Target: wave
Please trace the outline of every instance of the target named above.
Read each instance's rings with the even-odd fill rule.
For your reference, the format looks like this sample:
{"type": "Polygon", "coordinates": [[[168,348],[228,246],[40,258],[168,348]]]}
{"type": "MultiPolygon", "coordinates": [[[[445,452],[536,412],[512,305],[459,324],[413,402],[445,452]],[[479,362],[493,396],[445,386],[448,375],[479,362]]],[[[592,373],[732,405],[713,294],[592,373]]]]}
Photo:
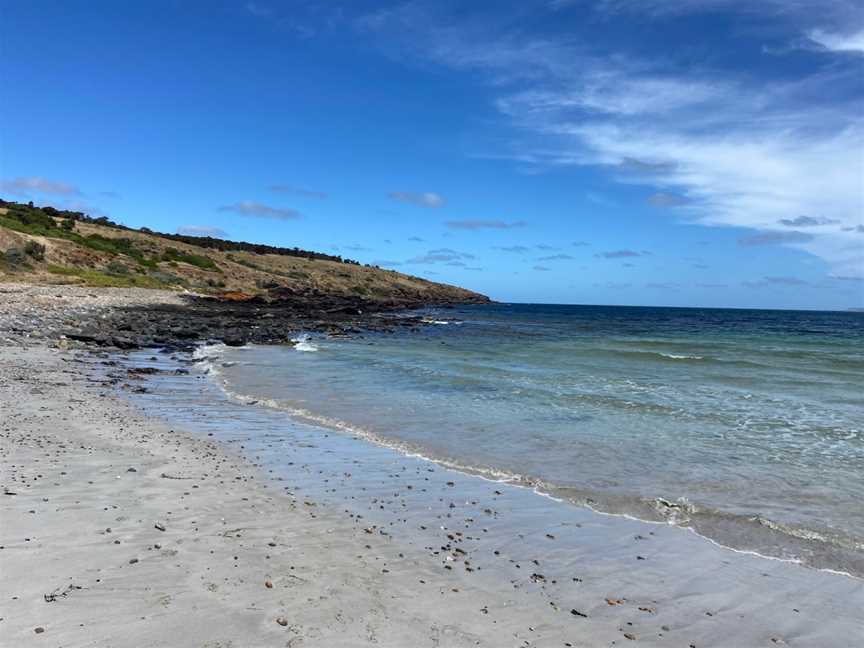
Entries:
{"type": "Polygon", "coordinates": [[[682,352],[674,353],[670,351],[665,351],[641,349],[627,349],[603,347],[596,347],[580,350],[580,352],[592,355],[608,356],[614,358],[651,360],[661,362],[670,361],[716,361],[723,362],[724,359],[708,356],[682,352]]]}
{"type": "Polygon", "coordinates": [[[464,323],[458,320],[441,320],[429,318],[422,318],[421,321],[426,324],[439,325],[452,325],[450,324],[458,325],[464,323]]]}
{"type": "Polygon", "coordinates": [[[290,340],[294,343],[294,350],[301,352],[317,352],[320,348],[311,341],[311,336],[307,334],[302,334],[290,340]]]}

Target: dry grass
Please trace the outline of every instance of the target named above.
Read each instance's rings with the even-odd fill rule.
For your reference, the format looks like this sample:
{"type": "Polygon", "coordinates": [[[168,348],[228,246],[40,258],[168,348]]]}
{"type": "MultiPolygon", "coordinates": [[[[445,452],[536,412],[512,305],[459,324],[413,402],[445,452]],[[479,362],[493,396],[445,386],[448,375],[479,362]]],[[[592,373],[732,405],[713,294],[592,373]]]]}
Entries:
{"type": "Polygon", "coordinates": [[[46,246],[45,261],[30,262],[31,269],[17,271],[0,266],[0,281],[30,281],[36,283],[79,282],[85,285],[108,285],[125,287],[182,288],[215,292],[226,290],[254,293],[277,286],[300,292],[314,291],[337,296],[356,296],[375,301],[398,299],[420,299],[434,301],[464,301],[478,298],[477,294],[467,290],[383,269],[317,259],[236,251],[226,252],[203,248],[141,232],[122,230],[95,224],[78,222],[74,231],[83,236],[98,235],[107,239],[130,239],[136,256],[89,248],[68,240],[32,235],[0,227],[0,252],[12,247],[21,247],[29,240],[35,240],[46,246]]]}

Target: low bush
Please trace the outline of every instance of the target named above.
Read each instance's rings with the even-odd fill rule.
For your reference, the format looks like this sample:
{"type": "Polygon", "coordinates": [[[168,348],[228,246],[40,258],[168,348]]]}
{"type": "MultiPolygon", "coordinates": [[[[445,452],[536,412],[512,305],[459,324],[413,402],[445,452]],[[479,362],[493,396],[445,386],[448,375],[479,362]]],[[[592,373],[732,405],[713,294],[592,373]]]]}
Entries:
{"type": "Polygon", "coordinates": [[[14,269],[24,265],[26,260],[24,252],[19,248],[13,248],[15,247],[7,249],[4,253],[3,258],[5,265],[11,269],[14,269]]]}
{"type": "Polygon", "coordinates": [[[128,275],[130,272],[128,267],[122,263],[118,261],[111,261],[106,268],[106,272],[110,274],[117,275],[128,275]]]}
{"type": "Polygon", "coordinates": [[[29,256],[38,261],[44,260],[46,248],[44,245],[32,240],[26,242],[24,249],[24,253],[29,256]]]}
{"type": "Polygon", "coordinates": [[[183,262],[206,270],[222,272],[212,259],[206,256],[186,253],[174,248],[168,247],[162,255],[162,260],[169,262],[183,262]]]}

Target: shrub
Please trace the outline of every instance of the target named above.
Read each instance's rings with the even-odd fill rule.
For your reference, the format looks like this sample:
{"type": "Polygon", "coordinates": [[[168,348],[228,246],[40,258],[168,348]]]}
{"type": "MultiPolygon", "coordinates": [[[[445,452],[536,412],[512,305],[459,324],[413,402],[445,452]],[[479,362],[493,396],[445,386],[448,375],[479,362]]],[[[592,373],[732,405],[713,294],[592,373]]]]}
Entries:
{"type": "Polygon", "coordinates": [[[24,264],[25,260],[25,256],[21,249],[17,248],[8,248],[4,254],[4,260],[7,265],[12,268],[15,268],[24,264]]]}
{"type": "Polygon", "coordinates": [[[149,273],[148,277],[163,284],[185,284],[185,281],[180,277],[171,273],[163,271],[158,271],[149,273]]]}
{"type": "Polygon", "coordinates": [[[129,275],[129,268],[125,265],[117,261],[112,261],[106,266],[106,271],[108,274],[119,275],[129,275]]]}
{"type": "Polygon", "coordinates": [[[34,241],[30,240],[26,242],[24,249],[24,253],[29,256],[38,261],[44,260],[46,248],[44,245],[34,241]]]}
{"type": "Polygon", "coordinates": [[[172,262],[182,262],[207,270],[221,272],[217,265],[208,257],[200,255],[186,253],[174,248],[168,247],[164,252],[162,256],[163,261],[172,262]]]}

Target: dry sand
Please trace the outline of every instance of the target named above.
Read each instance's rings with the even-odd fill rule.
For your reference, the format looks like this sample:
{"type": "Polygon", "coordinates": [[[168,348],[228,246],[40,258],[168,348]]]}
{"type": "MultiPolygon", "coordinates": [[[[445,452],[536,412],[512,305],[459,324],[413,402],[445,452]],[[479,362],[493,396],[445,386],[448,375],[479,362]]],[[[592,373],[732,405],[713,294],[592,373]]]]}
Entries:
{"type": "MultiPolygon", "coordinates": [[[[0,640],[1,646],[362,646],[609,646],[613,645],[858,647],[864,645],[864,586],[860,580],[728,551],[685,531],[581,511],[586,520],[584,544],[572,558],[581,565],[580,576],[557,584],[551,574],[538,575],[529,563],[519,572],[510,562],[497,568],[490,551],[482,572],[442,568],[441,556],[393,534],[382,534],[335,505],[292,496],[230,445],[159,422],[115,394],[72,351],[19,343],[0,347],[0,506],[0,640]],[[654,537],[644,560],[636,560],[633,534],[654,537]]],[[[514,501],[535,496],[525,490],[514,501]]]]}

